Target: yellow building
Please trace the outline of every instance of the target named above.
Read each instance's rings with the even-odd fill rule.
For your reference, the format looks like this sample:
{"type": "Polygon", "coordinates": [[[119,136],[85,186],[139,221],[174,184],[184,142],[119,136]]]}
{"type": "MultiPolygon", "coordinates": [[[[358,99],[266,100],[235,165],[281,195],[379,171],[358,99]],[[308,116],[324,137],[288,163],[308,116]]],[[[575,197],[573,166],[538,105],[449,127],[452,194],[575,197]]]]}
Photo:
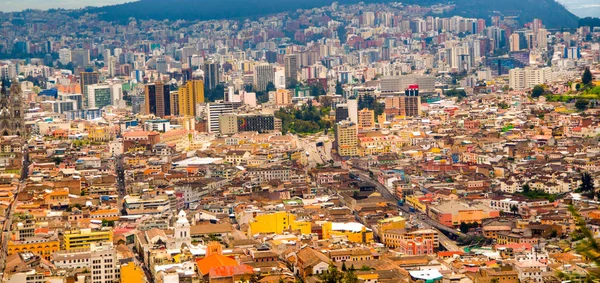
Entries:
{"type": "Polygon", "coordinates": [[[374,111],[367,108],[365,108],[359,111],[358,112],[358,125],[359,129],[364,129],[369,130],[374,128],[375,126],[374,111]]]}
{"type": "Polygon", "coordinates": [[[88,138],[90,141],[99,142],[106,142],[110,140],[111,135],[110,131],[108,127],[97,126],[93,126],[89,128],[88,129],[88,138]]]}
{"type": "Polygon", "coordinates": [[[326,222],[322,224],[322,239],[329,239],[335,237],[342,237],[347,238],[348,241],[358,243],[373,243],[373,232],[360,223],[353,222],[345,223],[330,222],[326,222]]]}
{"type": "Polygon", "coordinates": [[[399,216],[395,217],[392,217],[384,219],[378,221],[378,229],[379,234],[382,234],[391,229],[404,229],[406,225],[406,221],[403,217],[399,216]]]}
{"type": "Polygon", "coordinates": [[[252,223],[249,224],[248,236],[250,236],[261,233],[270,234],[268,233],[281,234],[286,231],[293,231],[300,230],[302,234],[311,234],[311,222],[297,221],[295,215],[284,211],[280,211],[269,214],[257,215],[252,223]]]}
{"type": "Polygon", "coordinates": [[[196,116],[196,105],[199,103],[204,103],[204,81],[200,80],[190,80],[183,86],[179,88],[178,93],[179,115],[186,116],[196,116]]]}
{"type": "Polygon", "coordinates": [[[290,90],[282,89],[277,89],[276,93],[275,94],[275,105],[280,106],[284,106],[292,104],[292,93],[290,90]]]}
{"type": "Polygon", "coordinates": [[[123,283],[144,283],[145,281],[145,277],[142,268],[136,265],[132,262],[130,262],[126,265],[122,265],[120,271],[120,282],[123,283]]]}
{"type": "Polygon", "coordinates": [[[335,125],[335,141],[334,146],[340,156],[358,156],[358,151],[357,124],[347,121],[341,121],[335,125]]]}
{"type": "Polygon", "coordinates": [[[418,210],[424,213],[426,212],[427,208],[427,206],[419,201],[419,196],[413,195],[405,197],[405,202],[409,204],[411,206],[415,208],[415,210],[418,210]]]}
{"type": "Polygon", "coordinates": [[[70,230],[65,231],[63,237],[64,247],[66,250],[81,249],[85,249],[89,248],[91,243],[106,242],[113,242],[113,234],[112,230],[99,230],[93,231],[90,229],[81,229],[79,230],[70,230]]]}
{"type": "Polygon", "coordinates": [[[9,241],[7,248],[8,252],[8,256],[19,252],[23,252],[27,251],[39,254],[42,257],[49,261],[54,253],[60,250],[60,243],[57,239],[55,240],[42,240],[42,242],[38,239],[29,241],[28,240],[22,241],[9,241]]]}

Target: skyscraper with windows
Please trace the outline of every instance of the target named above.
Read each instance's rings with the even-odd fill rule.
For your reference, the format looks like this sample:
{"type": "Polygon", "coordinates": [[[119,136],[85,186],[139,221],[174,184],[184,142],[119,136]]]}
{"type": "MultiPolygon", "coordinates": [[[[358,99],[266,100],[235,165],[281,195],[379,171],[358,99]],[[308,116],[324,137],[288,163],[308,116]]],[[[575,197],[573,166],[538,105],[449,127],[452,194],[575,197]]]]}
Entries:
{"type": "Polygon", "coordinates": [[[217,62],[212,61],[209,61],[205,62],[203,67],[204,75],[204,83],[206,87],[207,88],[211,90],[213,89],[219,84],[220,80],[219,65],[217,62]]]}
{"type": "Polygon", "coordinates": [[[186,84],[180,87],[178,93],[179,115],[192,116],[197,116],[196,109],[197,104],[204,103],[204,81],[200,80],[188,80],[186,84]]]}
{"type": "Polygon", "coordinates": [[[267,89],[267,85],[274,82],[274,70],[273,68],[270,64],[266,63],[265,64],[261,64],[254,67],[254,82],[257,91],[264,91],[267,89]]]}
{"type": "Polygon", "coordinates": [[[285,73],[285,77],[286,83],[289,83],[291,79],[297,80],[297,76],[299,64],[299,58],[298,54],[289,54],[284,56],[285,73]]]}
{"type": "Polygon", "coordinates": [[[145,114],[154,114],[155,116],[162,117],[171,116],[171,105],[170,87],[161,82],[157,82],[153,84],[149,84],[145,86],[145,114]]]}

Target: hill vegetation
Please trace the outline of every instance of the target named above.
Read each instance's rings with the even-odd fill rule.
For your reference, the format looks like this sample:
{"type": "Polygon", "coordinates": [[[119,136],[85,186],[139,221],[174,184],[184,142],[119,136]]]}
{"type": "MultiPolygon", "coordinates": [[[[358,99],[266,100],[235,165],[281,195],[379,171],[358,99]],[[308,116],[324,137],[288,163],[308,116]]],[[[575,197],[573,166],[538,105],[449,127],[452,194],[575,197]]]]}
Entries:
{"type": "MultiPolygon", "coordinates": [[[[102,19],[110,21],[127,21],[131,16],[138,19],[173,20],[201,20],[251,18],[271,14],[325,6],[331,4],[333,0],[288,0],[284,1],[272,0],[228,0],[224,1],[214,0],[142,0],[134,2],[97,8],[88,8],[82,12],[100,13],[102,19]]],[[[578,26],[579,19],[554,0],[455,0],[451,3],[456,4],[457,8],[446,16],[458,15],[466,17],[475,17],[490,20],[490,15],[499,14],[507,16],[516,16],[520,24],[530,21],[535,18],[540,18],[548,28],[573,28],[578,26]]],[[[408,4],[430,5],[451,2],[444,0],[407,0],[401,2],[408,4]]],[[[355,4],[360,0],[339,0],[339,4],[355,4]]],[[[393,0],[364,0],[365,3],[393,2],[393,0]]]]}

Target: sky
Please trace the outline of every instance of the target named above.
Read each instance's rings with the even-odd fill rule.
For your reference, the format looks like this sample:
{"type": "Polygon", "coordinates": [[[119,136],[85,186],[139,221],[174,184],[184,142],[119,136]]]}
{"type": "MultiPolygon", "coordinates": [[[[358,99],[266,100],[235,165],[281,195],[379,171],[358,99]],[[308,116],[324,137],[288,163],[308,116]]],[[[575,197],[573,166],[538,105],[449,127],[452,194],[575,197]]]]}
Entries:
{"type": "MultiPolygon", "coordinates": [[[[30,8],[40,9],[61,8],[79,8],[87,6],[98,6],[111,5],[133,1],[135,0],[0,0],[0,11],[8,12],[13,11],[18,11],[30,8]]],[[[593,16],[597,17],[600,16],[600,0],[556,0],[565,5],[566,8],[579,17],[593,16]]]]}
{"type": "Polygon", "coordinates": [[[119,4],[127,2],[132,2],[132,0],[0,0],[0,11],[8,12],[15,11],[19,11],[30,8],[37,9],[45,10],[53,8],[79,8],[87,6],[103,6],[110,5],[119,4]]]}

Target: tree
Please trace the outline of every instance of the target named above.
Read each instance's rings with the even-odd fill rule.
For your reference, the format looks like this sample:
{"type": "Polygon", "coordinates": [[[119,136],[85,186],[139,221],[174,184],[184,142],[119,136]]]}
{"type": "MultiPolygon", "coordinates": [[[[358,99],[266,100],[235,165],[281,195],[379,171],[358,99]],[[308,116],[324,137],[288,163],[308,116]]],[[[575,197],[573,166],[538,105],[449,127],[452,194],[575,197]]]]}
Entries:
{"type": "Polygon", "coordinates": [[[326,272],[324,272],[318,275],[318,278],[320,282],[325,283],[341,283],[343,278],[345,274],[338,271],[336,266],[331,262],[330,262],[329,266],[326,272]]]}
{"type": "Polygon", "coordinates": [[[544,87],[541,85],[535,85],[533,89],[531,95],[532,97],[536,98],[541,96],[544,92],[544,87]]]}
{"type": "Polygon", "coordinates": [[[583,172],[581,178],[581,183],[578,189],[578,191],[591,198],[593,198],[595,190],[594,186],[594,182],[592,176],[587,172],[583,172]]]}
{"type": "Polygon", "coordinates": [[[344,273],[345,271],[346,273],[347,269],[345,262],[343,262],[342,265],[341,269],[344,273]]]}
{"type": "Polygon", "coordinates": [[[522,189],[524,194],[528,194],[530,191],[530,186],[527,184],[526,184],[522,186],[522,189]]]}
{"type": "Polygon", "coordinates": [[[592,74],[589,68],[590,67],[586,67],[586,68],[583,73],[582,78],[582,83],[585,85],[590,85],[593,79],[592,74]]]}
{"type": "Polygon", "coordinates": [[[460,225],[459,229],[462,233],[466,233],[468,232],[470,227],[469,226],[467,223],[463,222],[461,222],[460,225]]]}
{"type": "Polygon", "coordinates": [[[351,270],[344,273],[343,281],[341,282],[346,283],[359,283],[360,281],[357,276],[354,272],[354,271],[351,270]]]}
{"type": "Polygon", "coordinates": [[[582,111],[586,110],[589,104],[589,101],[582,99],[578,99],[575,104],[576,109],[580,111],[582,111]]]}
{"type": "Polygon", "coordinates": [[[511,205],[510,210],[515,216],[518,212],[519,211],[517,206],[515,205],[511,205]]]}

